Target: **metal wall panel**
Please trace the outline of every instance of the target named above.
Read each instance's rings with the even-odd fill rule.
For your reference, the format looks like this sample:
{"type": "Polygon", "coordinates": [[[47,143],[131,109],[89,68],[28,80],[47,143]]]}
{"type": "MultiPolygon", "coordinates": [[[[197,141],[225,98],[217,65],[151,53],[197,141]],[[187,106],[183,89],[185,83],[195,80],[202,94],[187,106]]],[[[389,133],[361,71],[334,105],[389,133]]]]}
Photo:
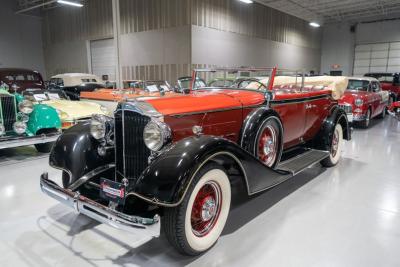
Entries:
{"type": "Polygon", "coordinates": [[[189,13],[189,8],[190,0],[120,0],[120,10],[121,32],[123,34],[153,30],[174,27],[184,26],[190,24],[189,13]]]}
{"type": "Polygon", "coordinates": [[[235,0],[187,0],[192,2],[191,9],[192,24],[224,31],[237,33],[253,37],[266,39],[274,41],[312,48],[320,48],[321,34],[320,30],[309,27],[308,22],[295,17],[257,3],[251,5],[247,5],[235,0]]]}
{"type": "Polygon", "coordinates": [[[84,7],[78,9],[73,7],[54,8],[45,12],[43,20],[43,27],[44,45],[52,45],[68,41],[88,40],[108,38],[113,36],[112,11],[112,1],[108,0],[86,0],[84,7]]]}

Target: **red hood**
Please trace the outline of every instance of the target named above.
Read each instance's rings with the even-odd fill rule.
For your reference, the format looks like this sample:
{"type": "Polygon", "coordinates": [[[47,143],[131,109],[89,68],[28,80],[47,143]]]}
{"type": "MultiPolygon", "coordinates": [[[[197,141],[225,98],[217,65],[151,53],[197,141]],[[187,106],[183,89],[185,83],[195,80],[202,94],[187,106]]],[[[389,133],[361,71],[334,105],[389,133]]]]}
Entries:
{"type": "Polygon", "coordinates": [[[355,99],[361,98],[361,99],[365,98],[365,97],[368,92],[363,91],[351,90],[346,90],[343,96],[342,97],[339,101],[340,104],[345,103],[353,104],[355,99]]]}
{"type": "Polygon", "coordinates": [[[195,92],[185,95],[184,95],[145,100],[149,103],[159,112],[165,115],[170,115],[188,113],[195,113],[213,110],[236,108],[246,106],[258,105],[264,102],[264,95],[259,92],[255,92],[240,90],[205,90],[195,92]]]}

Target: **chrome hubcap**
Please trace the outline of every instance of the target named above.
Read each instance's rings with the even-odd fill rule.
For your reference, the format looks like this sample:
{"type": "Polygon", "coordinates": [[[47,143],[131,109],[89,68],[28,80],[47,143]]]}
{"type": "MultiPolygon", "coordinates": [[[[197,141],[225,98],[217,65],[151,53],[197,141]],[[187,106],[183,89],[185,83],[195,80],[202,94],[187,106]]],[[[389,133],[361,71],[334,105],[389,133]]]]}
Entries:
{"type": "Polygon", "coordinates": [[[216,204],[214,198],[210,197],[207,197],[204,202],[202,209],[201,218],[202,216],[203,221],[208,221],[213,217],[215,216],[216,212],[216,204]]]}
{"type": "Polygon", "coordinates": [[[335,157],[338,150],[339,144],[339,131],[337,130],[335,130],[332,141],[332,148],[331,153],[333,157],[335,157]]]}

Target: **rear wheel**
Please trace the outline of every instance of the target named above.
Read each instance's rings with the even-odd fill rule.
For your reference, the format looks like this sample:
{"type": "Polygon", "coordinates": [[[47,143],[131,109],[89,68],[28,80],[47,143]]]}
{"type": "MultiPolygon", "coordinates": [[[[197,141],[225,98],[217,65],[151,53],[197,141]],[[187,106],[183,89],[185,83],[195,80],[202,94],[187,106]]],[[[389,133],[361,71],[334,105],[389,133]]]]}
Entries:
{"type": "Polygon", "coordinates": [[[51,150],[54,143],[55,142],[49,142],[51,143],[36,144],[34,145],[37,151],[41,153],[49,153],[51,150]]]}
{"type": "Polygon", "coordinates": [[[231,198],[231,186],[227,174],[219,165],[212,163],[205,166],[198,172],[190,185],[186,194],[182,202],[179,206],[172,208],[166,208],[164,214],[162,221],[162,226],[168,240],[180,253],[188,255],[197,255],[211,248],[217,241],[225,225],[229,213],[231,198]]]}
{"type": "Polygon", "coordinates": [[[335,127],[332,138],[330,149],[330,154],[328,157],[321,161],[321,164],[326,167],[330,167],[334,166],[339,162],[341,155],[341,151],[343,143],[343,130],[342,126],[338,123],[335,127]]]}
{"type": "Polygon", "coordinates": [[[379,114],[378,118],[383,119],[385,118],[387,111],[387,107],[385,107],[387,106],[383,107],[383,109],[381,113],[382,114],[379,114]]]}

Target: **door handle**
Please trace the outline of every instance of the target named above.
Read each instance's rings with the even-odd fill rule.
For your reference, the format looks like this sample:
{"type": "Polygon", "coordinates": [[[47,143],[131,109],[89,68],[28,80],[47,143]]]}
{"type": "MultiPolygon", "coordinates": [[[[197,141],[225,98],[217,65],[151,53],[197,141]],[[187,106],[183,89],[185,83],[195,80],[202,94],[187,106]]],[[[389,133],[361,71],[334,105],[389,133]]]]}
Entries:
{"type": "Polygon", "coordinates": [[[306,103],[305,108],[308,109],[315,108],[316,106],[317,105],[307,104],[306,103]]]}

